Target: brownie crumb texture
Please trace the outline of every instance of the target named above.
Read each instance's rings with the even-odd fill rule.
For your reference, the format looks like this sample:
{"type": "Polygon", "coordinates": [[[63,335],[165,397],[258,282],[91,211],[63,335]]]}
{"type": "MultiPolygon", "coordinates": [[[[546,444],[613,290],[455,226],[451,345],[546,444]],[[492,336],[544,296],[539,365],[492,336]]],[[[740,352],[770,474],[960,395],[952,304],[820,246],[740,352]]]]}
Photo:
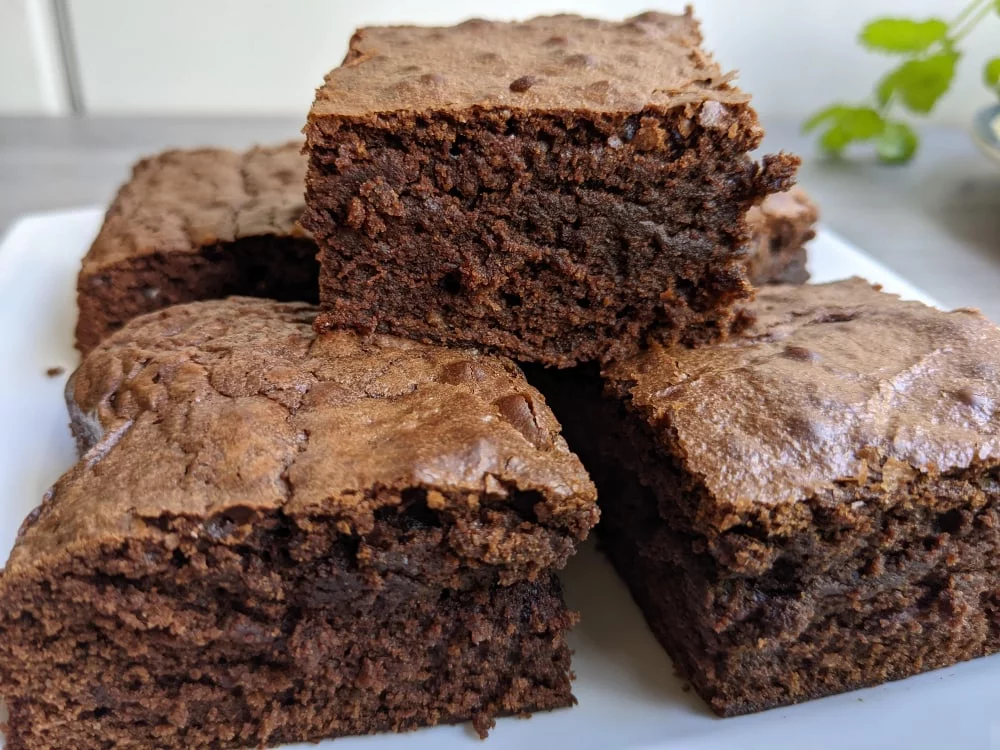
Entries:
{"type": "Polygon", "coordinates": [[[469,350],[447,349],[386,337],[362,339],[348,331],[319,337],[312,331],[316,308],[301,304],[236,298],[177,306],[135,319],[91,352],[67,385],[67,398],[81,457],[25,522],[0,581],[0,691],[9,705],[8,750],[102,747],[213,748],[272,745],[470,720],[484,735],[496,716],[571,706],[570,655],[565,638],[577,617],[565,607],[556,573],[597,520],[595,490],[544,401],[511,362],[469,350]]]}
{"type": "Polygon", "coordinates": [[[79,314],[76,332],[77,348],[84,354],[131,318],[176,304],[235,295],[249,295],[289,301],[316,302],[318,271],[315,245],[298,223],[302,212],[306,163],[298,141],[278,146],[254,148],[244,153],[214,148],[169,151],[136,163],[130,180],[120,190],[108,212],[100,232],[83,261],[77,288],[79,314]]]}
{"type": "Polygon", "coordinates": [[[691,16],[649,13],[618,23],[562,15],[515,23],[472,21],[447,29],[404,27],[362,29],[355,34],[344,64],[330,72],[318,92],[305,129],[309,164],[303,225],[317,239],[320,263],[320,327],[396,334],[424,341],[485,347],[518,359],[563,367],[594,360],[606,362],[632,353],[648,340],[698,343],[720,337],[728,328],[735,304],[751,293],[746,277],[747,211],[770,194],[790,188],[798,159],[782,154],[751,159],[764,134],[748,99],[702,48],[699,27],[691,16]]]}
{"type": "Polygon", "coordinates": [[[1000,651],[1000,374],[1000,330],[975,311],[943,312],[883,293],[859,279],[825,285],[765,287],[750,306],[754,321],[744,334],[724,344],[695,350],[659,347],[604,369],[533,373],[599,488],[603,516],[600,528],[602,544],[680,672],[719,715],[743,714],[881,683],[1000,651]]]}
{"type": "Polygon", "coordinates": [[[771,284],[801,284],[809,280],[806,244],[815,237],[819,213],[818,207],[801,188],[796,187],[788,191],[769,196],[761,206],[752,208],[747,217],[752,234],[748,248],[747,273],[752,284],[756,286],[771,284]]]}
{"type": "Polygon", "coordinates": [[[65,373],[65,368],[61,366],[54,366],[46,369],[45,373],[47,377],[51,378],[55,378],[60,376],[65,373]]]}

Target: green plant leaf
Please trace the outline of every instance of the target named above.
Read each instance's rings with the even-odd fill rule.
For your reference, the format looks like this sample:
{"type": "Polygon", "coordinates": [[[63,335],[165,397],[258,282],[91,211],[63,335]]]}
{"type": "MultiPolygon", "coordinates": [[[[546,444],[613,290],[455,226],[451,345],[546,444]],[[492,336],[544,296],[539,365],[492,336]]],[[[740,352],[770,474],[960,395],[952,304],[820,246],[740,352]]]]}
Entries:
{"type": "Polygon", "coordinates": [[[882,117],[878,112],[871,108],[850,108],[841,114],[838,124],[849,134],[852,140],[867,140],[880,134],[884,129],[885,123],[882,117]]]}
{"type": "Polygon", "coordinates": [[[960,55],[956,52],[944,52],[921,59],[908,61],[886,75],[876,86],[876,97],[882,108],[894,95],[898,95],[906,107],[912,111],[922,114],[930,112],[942,96],[948,91],[954,78],[956,65],[960,55]]]}
{"type": "Polygon", "coordinates": [[[803,126],[807,132],[824,124],[828,126],[820,137],[819,144],[827,152],[838,154],[848,145],[853,142],[870,140],[883,132],[885,123],[881,115],[871,107],[852,107],[844,105],[834,105],[816,114],[803,126]]]}
{"type": "Polygon", "coordinates": [[[804,133],[810,132],[825,122],[833,120],[839,120],[843,113],[849,109],[847,106],[837,104],[826,108],[814,114],[803,124],[802,129],[804,133]]]}
{"type": "Polygon", "coordinates": [[[921,21],[899,18],[882,18],[868,23],[863,29],[860,35],[860,42],[871,50],[890,53],[922,53],[947,36],[948,24],[944,21],[937,18],[921,21]]]}
{"type": "Polygon", "coordinates": [[[822,149],[827,152],[833,154],[840,154],[846,146],[850,144],[852,140],[846,130],[839,125],[833,125],[821,135],[819,143],[822,149]]]}
{"type": "Polygon", "coordinates": [[[882,162],[892,164],[901,164],[909,162],[913,157],[919,144],[919,138],[908,124],[896,121],[887,123],[883,131],[876,139],[876,150],[878,157],[882,162]]]}
{"type": "MultiPolygon", "coordinates": [[[[992,88],[1000,88],[1000,56],[987,61],[984,71],[984,78],[986,85],[992,88]]],[[[997,0],[999,4],[1000,0],[997,0]]]]}
{"type": "Polygon", "coordinates": [[[885,75],[876,85],[875,94],[877,103],[880,109],[885,109],[889,103],[897,87],[897,81],[896,76],[899,70],[894,70],[885,75]]]}

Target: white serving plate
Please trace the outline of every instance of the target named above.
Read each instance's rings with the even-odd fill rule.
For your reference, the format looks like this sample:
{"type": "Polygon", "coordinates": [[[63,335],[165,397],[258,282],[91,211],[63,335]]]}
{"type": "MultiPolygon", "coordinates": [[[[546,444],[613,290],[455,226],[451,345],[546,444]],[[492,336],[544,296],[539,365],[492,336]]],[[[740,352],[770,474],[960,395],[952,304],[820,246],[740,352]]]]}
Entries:
{"type": "MultiPolygon", "coordinates": [[[[522,720],[502,718],[484,745],[467,726],[436,727],[407,734],[342,739],[318,745],[339,750],[440,750],[613,749],[756,750],[836,750],[870,748],[1000,750],[1000,656],[983,659],[887,685],[745,717],[719,720],[674,676],[670,662],[646,628],[638,610],[601,555],[588,545],[571,561],[563,576],[569,604],[583,616],[572,637],[578,706],[522,720]]],[[[98,229],[102,214],[98,208],[26,217],[14,226],[0,246],[0,435],[0,561],[6,559],[22,519],[37,503],[45,490],[75,460],[62,395],[65,378],[78,361],[72,342],[75,308],[74,284],[79,261],[98,229]],[[48,377],[45,370],[58,365],[66,369],[61,376],[48,377]]],[[[811,268],[815,282],[859,275],[882,284],[889,291],[933,304],[927,296],[830,232],[822,231],[811,246],[811,268]]]]}

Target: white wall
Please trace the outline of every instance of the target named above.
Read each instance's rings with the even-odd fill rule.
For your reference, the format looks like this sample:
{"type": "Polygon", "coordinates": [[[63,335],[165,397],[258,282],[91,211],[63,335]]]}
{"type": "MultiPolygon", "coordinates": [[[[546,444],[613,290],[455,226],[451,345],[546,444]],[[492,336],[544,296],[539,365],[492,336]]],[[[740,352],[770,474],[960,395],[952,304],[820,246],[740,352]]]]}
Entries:
{"type": "Polygon", "coordinates": [[[0,0],[0,114],[62,114],[68,110],[68,101],[63,82],[63,73],[58,44],[58,38],[49,0],[0,0]]]}
{"type": "MultiPolygon", "coordinates": [[[[470,16],[518,18],[564,10],[616,18],[652,7],[680,11],[685,0],[438,0],[418,3],[399,0],[68,0],[83,108],[93,113],[304,113],[324,72],[342,59],[351,30],[361,24],[400,22],[451,23],[470,16]]],[[[708,43],[724,66],[740,68],[742,86],[754,94],[759,111],[768,119],[797,118],[836,98],[856,100],[867,95],[876,77],[890,65],[892,60],[862,51],[854,41],[862,22],[876,15],[955,15],[966,0],[694,0],[696,11],[704,21],[708,43]]],[[[987,56],[1000,53],[1000,18],[993,18],[969,42],[971,52],[963,62],[959,80],[933,117],[940,121],[961,122],[991,98],[980,83],[980,69],[987,56]]],[[[0,0],[20,5],[34,0],[0,0]]]]}

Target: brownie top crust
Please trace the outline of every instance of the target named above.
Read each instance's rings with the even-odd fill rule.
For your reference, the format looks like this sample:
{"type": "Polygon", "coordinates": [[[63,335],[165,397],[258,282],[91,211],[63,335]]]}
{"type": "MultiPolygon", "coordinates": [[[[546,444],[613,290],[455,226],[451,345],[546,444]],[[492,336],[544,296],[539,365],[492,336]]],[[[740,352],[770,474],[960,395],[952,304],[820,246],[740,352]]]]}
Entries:
{"type": "Polygon", "coordinates": [[[311,305],[244,298],[174,306],[133,320],[90,353],[67,385],[67,399],[83,458],[59,480],[23,528],[7,569],[83,544],[156,532],[159,517],[211,519],[226,513],[250,514],[277,511],[292,517],[326,516],[345,534],[369,532],[379,507],[399,503],[403,490],[425,489],[430,512],[467,511],[481,500],[484,509],[530,497],[534,522],[518,530],[476,526],[480,547],[468,554],[501,563],[537,554],[531,543],[542,526],[582,539],[597,519],[594,487],[578,459],[568,449],[552,412],[513,362],[467,349],[449,349],[383,336],[365,338],[346,332],[316,335],[312,326],[316,311],[311,305]]]}
{"type": "Polygon", "coordinates": [[[301,142],[290,142],[278,146],[253,148],[243,153],[215,148],[168,151],[140,161],[135,165],[130,180],[122,186],[107,213],[103,227],[83,261],[83,274],[101,271],[103,267],[154,253],[195,253],[205,246],[261,235],[307,236],[297,223],[304,209],[304,185],[307,161],[301,153],[301,142]]]}
{"type": "MultiPolygon", "coordinates": [[[[690,103],[746,103],[749,97],[729,84],[733,74],[725,74],[701,46],[702,39],[698,23],[689,12],[682,16],[648,12],[620,23],[568,15],[538,17],[522,23],[470,20],[450,28],[402,26],[362,28],[355,33],[343,64],[329,73],[318,91],[309,119],[330,116],[361,118],[381,112],[424,111],[476,108],[558,111],[637,112],[648,106],[674,107],[690,103]]],[[[725,118],[724,107],[708,107],[702,117],[725,118]]]]}
{"type": "Polygon", "coordinates": [[[605,370],[607,388],[631,404],[690,473],[697,476],[714,498],[741,513],[749,507],[799,501],[840,483],[866,484],[870,469],[879,472],[887,491],[924,473],[936,475],[1000,461],[1000,330],[975,310],[943,312],[918,303],[902,301],[857,278],[825,285],[777,286],[761,289],[747,311],[756,318],[744,334],[719,345],[698,349],[656,347],[605,370]]]}

